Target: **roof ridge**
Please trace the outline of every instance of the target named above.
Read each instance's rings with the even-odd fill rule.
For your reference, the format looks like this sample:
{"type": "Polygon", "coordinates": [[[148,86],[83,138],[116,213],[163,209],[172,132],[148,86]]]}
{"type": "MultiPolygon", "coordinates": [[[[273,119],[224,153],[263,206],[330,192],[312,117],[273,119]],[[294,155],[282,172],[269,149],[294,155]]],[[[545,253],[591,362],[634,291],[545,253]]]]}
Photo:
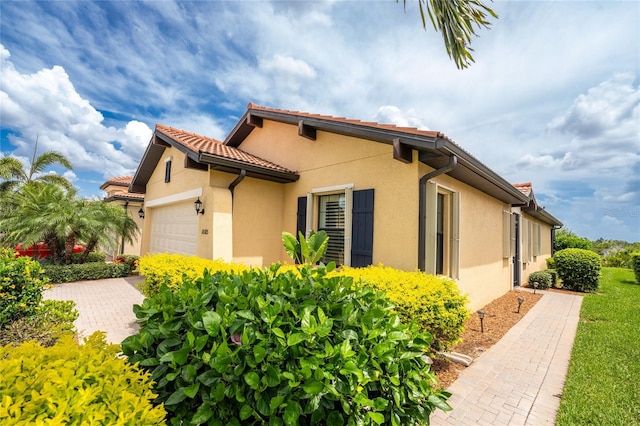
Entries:
{"type": "Polygon", "coordinates": [[[420,129],[416,127],[406,126],[401,126],[391,123],[383,123],[375,121],[366,121],[359,119],[349,118],[342,116],[337,116],[300,111],[266,107],[249,102],[247,108],[248,110],[253,109],[285,114],[305,116],[311,118],[315,118],[336,121],[341,121],[371,127],[394,129],[411,133],[417,133],[419,132],[436,134],[439,137],[452,140],[443,133],[443,132],[425,129],[420,129]]]}
{"type": "Polygon", "coordinates": [[[157,122],[156,126],[156,130],[160,128],[161,129],[165,129],[184,134],[190,136],[205,139],[209,141],[210,141],[222,144],[222,141],[219,140],[208,136],[196,133],[170,126],[165,125],[157,122]]]}

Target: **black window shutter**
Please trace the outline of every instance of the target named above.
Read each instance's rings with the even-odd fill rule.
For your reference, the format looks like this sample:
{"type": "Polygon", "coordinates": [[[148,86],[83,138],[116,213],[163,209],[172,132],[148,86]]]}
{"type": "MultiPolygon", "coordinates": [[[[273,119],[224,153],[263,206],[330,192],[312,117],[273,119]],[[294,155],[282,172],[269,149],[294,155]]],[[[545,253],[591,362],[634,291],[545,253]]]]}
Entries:
{"type": "Polygon", "coordinates": [[[299,232],[306,236],[306,227],[307,205],[307,197],[303,196],[298,198],[297,213],[297,217],[296,238],[298,238],[299,232]]]}
{"type": "Polygon", "coordinates": [[[171,160],[165,162],[165,175],[164,182],[166,183],[170,182],[171,172],[171,160]]]}
{"type": "Polygon", "coordinates": [[[373,241],[373,225],[374,193],[374,189],[368,189],[353,192],[352,220],[352,234],[351,267],[360,267],[367,266],[372,264],[373,241]]]}

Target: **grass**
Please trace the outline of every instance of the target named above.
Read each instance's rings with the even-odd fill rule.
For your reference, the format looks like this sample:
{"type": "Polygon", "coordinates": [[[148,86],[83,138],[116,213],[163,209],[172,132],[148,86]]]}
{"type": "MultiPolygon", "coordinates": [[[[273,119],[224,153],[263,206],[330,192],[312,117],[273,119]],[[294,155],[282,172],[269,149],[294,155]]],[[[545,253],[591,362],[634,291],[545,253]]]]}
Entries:
{"type": "Polygon", "coordinates": [[[632,270],[619,268],[603,268],[598,293],[584,296],[578,328],[559,411],[556,420],[556,425],[640,425],[640,285],[635,284],[635,278],[632,270]]]}

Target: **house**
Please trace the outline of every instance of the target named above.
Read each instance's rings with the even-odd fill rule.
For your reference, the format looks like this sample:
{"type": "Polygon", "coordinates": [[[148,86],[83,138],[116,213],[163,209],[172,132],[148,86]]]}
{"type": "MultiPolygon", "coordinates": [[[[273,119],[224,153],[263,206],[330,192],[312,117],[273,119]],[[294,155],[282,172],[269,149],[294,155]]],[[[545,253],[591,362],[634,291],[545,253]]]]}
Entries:
{"type": "Polygon", "coordinates": [[[440,132],[265,107],[249,104],[245,113],[223,141],[158,124],[129,188],[130,193],[145,194],[141,253],[175,252],[259,265],[289,260],[281,244],[281,231],[306,233],[312,230],[326,230],[331,238],[327,258],[343,265],[362,266],[379,263],[405,270],[419,270],[454,277],[462,290],[470,295],[472,309],[477,309],[524,281],[530,271],[544,268],[545,259],[551,255],[552,230],[563,224],[538,206],[530,193],[509,183],[440,132]]]}
{"type": "MultiPolygon", "coordinates": [[[[142,230],[144,213],[143,212],[144,194],[132,193],[128,191],[129,186],[134,178],[131,176],[123,176],[110,178],[100,186],[100,189],[106,192],[106,196],[103,201],[111,203],[116,203],[122,206],[127,212],[136,222],[139,228],[142,230]]],[[[141,236],[138,236],[132,244],[120,237],[117,246],[109,255],[113,258],[122,254],[140,255],[140,242],[141,236]]]]}

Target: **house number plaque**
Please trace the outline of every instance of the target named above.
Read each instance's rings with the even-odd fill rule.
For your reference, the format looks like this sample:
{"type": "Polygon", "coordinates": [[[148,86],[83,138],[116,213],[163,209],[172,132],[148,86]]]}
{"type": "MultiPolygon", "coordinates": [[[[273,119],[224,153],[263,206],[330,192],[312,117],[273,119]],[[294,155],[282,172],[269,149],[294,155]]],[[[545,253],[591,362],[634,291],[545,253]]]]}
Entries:
{"type": "Polygon", "coordinates": [[[208,235],[209,232],[208,229],[202,229],[201,232],[203,235],[208,235]]]}

